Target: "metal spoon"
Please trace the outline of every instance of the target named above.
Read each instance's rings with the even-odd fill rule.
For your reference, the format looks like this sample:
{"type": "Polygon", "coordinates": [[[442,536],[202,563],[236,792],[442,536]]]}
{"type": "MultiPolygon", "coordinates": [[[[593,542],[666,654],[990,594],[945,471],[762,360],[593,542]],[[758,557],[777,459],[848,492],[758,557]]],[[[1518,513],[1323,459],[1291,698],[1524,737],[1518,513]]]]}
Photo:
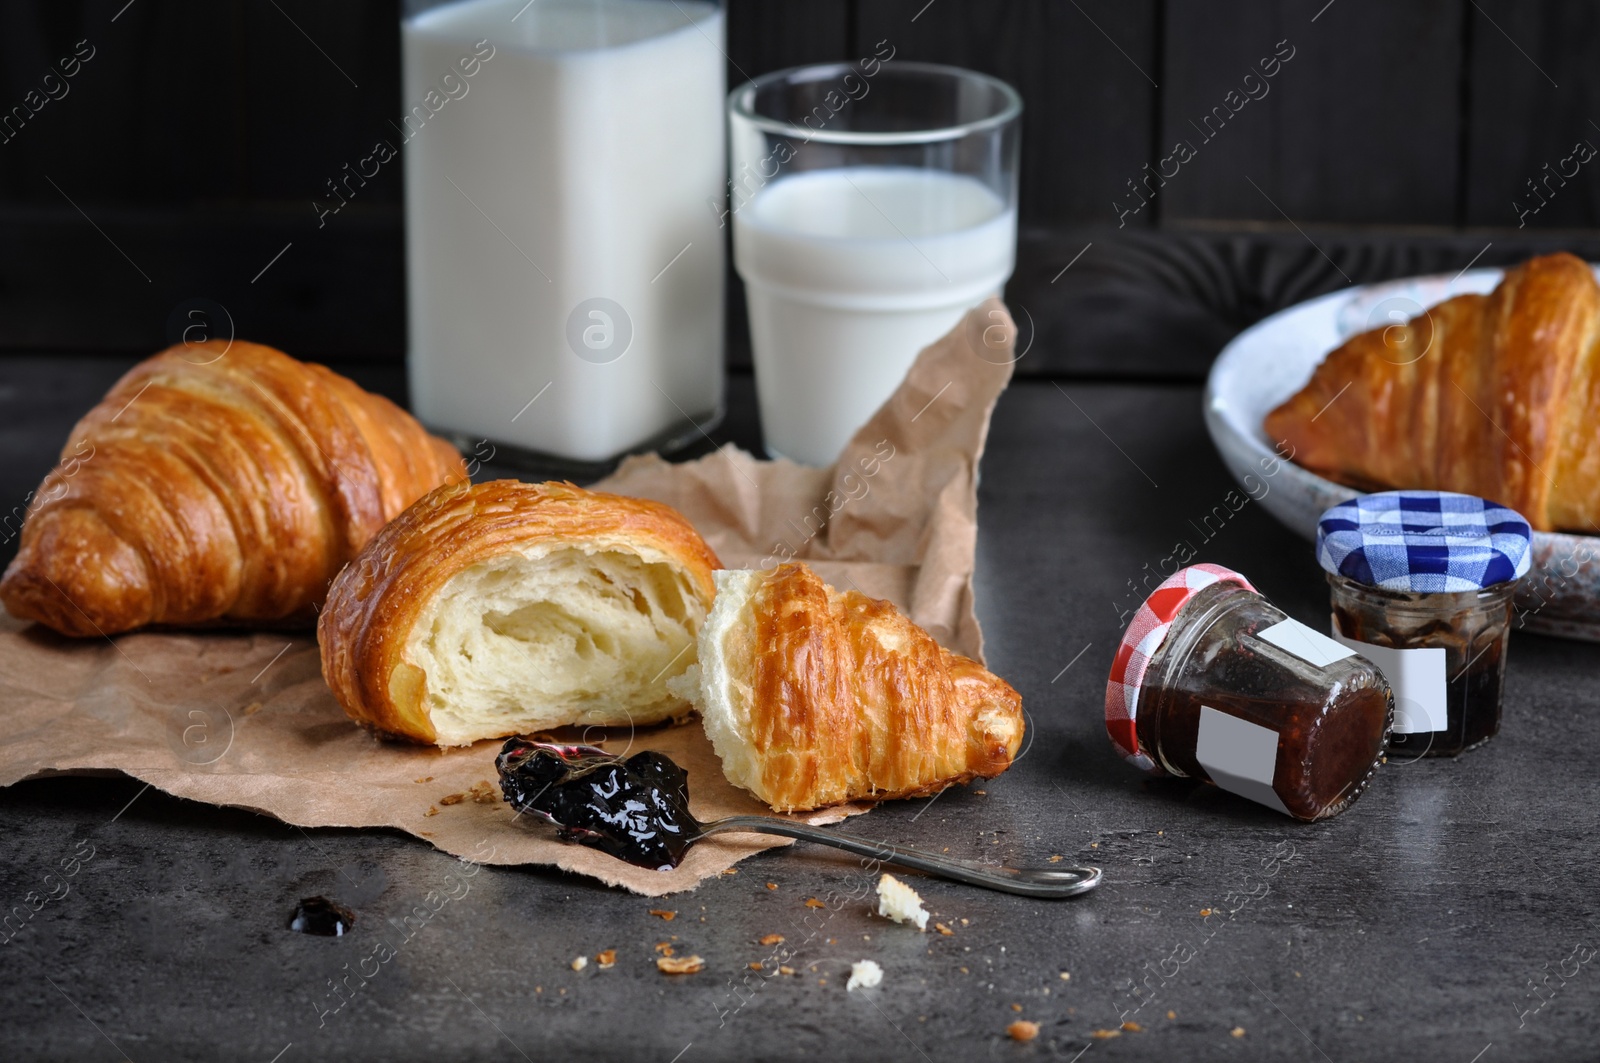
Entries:
{"type": "Polygon", "coordinates": [[[1052,898],[1068,897],[1094,889],[1101,882],[1102,872],[1099,867],[1073,867],[1046,869],[996,866],[890,843],[868,839],[772,817],[756,816],[732,816],[700,825],[700,832],[693,840],[723,832],[763,833],[818,843],[883,862],[899,865],[968,884],[1019,895],[1052,898]]]}
{"type": "Polygon", "coordinates": [[[1099,884],[1103,873],[1096,867],[1037,868],[1023,869],[985,864],[767,816],[733,816],[701,824],[688,811],[687,775],[660,752],[646,751],[625,761],[598,747],[540,742],[512,737],[496,760],[506,800],[517,810],[559,827],[561,838],[594,847],[637,865],[668,869],[676,866],[691,846],[710,835],[731,832],[768,834],[823,844],[880,862],[899,865],[972,885],[1025,896],[1059,898],[1087,892],[1099,884]]]}

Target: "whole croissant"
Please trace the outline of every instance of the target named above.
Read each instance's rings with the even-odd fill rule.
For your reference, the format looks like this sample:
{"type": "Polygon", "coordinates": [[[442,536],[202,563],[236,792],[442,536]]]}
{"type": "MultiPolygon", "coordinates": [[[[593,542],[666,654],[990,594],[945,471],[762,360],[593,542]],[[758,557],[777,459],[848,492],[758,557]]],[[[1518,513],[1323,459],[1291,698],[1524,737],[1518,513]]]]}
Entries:
{"type": "Polygon", "coordinates": [[[699,673],[684,676],[728,779],[780,811],[808,810],[842,802],[931,795],[954,783],[996,776],[1012,764],[1024,733],[1021,702],[1016,690],[972,660],[951,653],[887,602],[832,589],[804,564],[794,563],[769,571],[718,571],[714,609],[699,637],[699,673]]]}
{"type": "Polygon", "coordinates": [[[1263,427],[1270,438],[1292,449],[1293,461],[1338,481],[1364,489],[1440,489],[1479,495],[1519,510],[1536,530],[1600,531],[1600,291],[1589,265],[1565,253],[1532,259],[1508,272],[1491,295],[1457,295],[1405,323],[1358,334],[1328,355],[1302,390],[1269,414],[1263,427]]]}
{"type": "Polygon", "coordinates": [[[169,348],[132,368],[73,429],[58,464],[30,499],[18,554],[0,581],[0,599],[11,614],[74,636],[108,635],[148,625],[309,624],[334,575],[390,519],[431,488],[465,475],[459,454],[392,403],[320,365],[302,363],[270,347],[241,342],[213,342],[169,348]]]}

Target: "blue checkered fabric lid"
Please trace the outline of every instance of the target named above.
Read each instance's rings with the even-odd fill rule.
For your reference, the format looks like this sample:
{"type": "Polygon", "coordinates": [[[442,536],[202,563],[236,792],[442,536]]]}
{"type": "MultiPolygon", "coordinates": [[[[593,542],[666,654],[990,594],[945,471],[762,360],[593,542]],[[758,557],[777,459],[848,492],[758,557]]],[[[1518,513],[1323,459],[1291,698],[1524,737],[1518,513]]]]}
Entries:
{"type": "Polygon", "coordinates": [[[1531,528],[1526,520],[1513,510],[1475,496],[1437,491],[1389,491],[1360,496],[1328,509],[1320,519],[1317,532],[1317,555],[1322,568],[1367,586],[1422,593],[1475,591],[1520,577],[1530,569],[1531,528]]]}

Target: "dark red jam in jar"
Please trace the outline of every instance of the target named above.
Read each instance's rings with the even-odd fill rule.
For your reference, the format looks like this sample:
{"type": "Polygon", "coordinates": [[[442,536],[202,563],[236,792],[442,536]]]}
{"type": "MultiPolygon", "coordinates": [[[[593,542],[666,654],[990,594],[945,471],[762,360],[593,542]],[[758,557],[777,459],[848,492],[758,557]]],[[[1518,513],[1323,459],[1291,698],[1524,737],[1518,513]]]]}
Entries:
{"type": "Polygon", "coordinates": [[[1503,681],[1514,588],[1530,566],[1531,529],[1517,512],[1474,496],[1436,491],[1393,491],[1361,496],[1327,510],[1318,525],[1317,553],[1331,586],[1334,637],[1378,665],[1394,688],[1397,711],[1389,748],[1393,757],[1452,756],[1478,745],[1499,732],[1503,681]]]}
{"type": "Polygon", "coordinates": [[[1154,591],[1131,621],[1112,667],[1106,702],[1107,729],[1114,746],[1132,764],[1152,774],[1197,778],[1306,822],[1341,813],[1362,793],[1383,755],[1394,706],[1389,687],[1380,670],[1342,645],[1292,619],[1256,592],[1244,577],[1219,565],[1199,564],[1180,570],[1154,591]]]}

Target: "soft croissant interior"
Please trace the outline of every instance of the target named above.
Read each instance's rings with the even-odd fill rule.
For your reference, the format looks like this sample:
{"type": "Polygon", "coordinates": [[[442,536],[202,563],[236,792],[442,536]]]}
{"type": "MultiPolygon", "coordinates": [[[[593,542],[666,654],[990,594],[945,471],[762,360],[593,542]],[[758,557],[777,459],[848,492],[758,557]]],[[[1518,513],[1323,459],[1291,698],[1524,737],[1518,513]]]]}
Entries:
{"type": "Polygon", "coordinates": [[[415,626],[402,658],[412,666],[398,668],[390,683],[403,685],[425,676],[429,712],[440,745],[464,745],[480,739],[574,723],[608,726],[653,723],[688,710],[688,703],[665,686],[695,661],[693,647],[705,612],[684,574],[669,562],[618,550],[587,551],[569,547],[498,556],[471,566],[447,581],[415,626]]]}
{"type": "Polygon", "coordinates": [[[731,639],[738,640],[740,630],[750,625],[751,600],[762,578],[760,571],[729,569],[716,572],[716,597],[705,627],[702,659],[672,684],[672,689],[693,701],[701,717],[703,727],[721,759],[726,777],[736,785],[757,794],[764,792],[761,762],[748,751],[752,726],[750,707],[754,694],[748,682],[735,678],[725,649],[731,639]]]}

